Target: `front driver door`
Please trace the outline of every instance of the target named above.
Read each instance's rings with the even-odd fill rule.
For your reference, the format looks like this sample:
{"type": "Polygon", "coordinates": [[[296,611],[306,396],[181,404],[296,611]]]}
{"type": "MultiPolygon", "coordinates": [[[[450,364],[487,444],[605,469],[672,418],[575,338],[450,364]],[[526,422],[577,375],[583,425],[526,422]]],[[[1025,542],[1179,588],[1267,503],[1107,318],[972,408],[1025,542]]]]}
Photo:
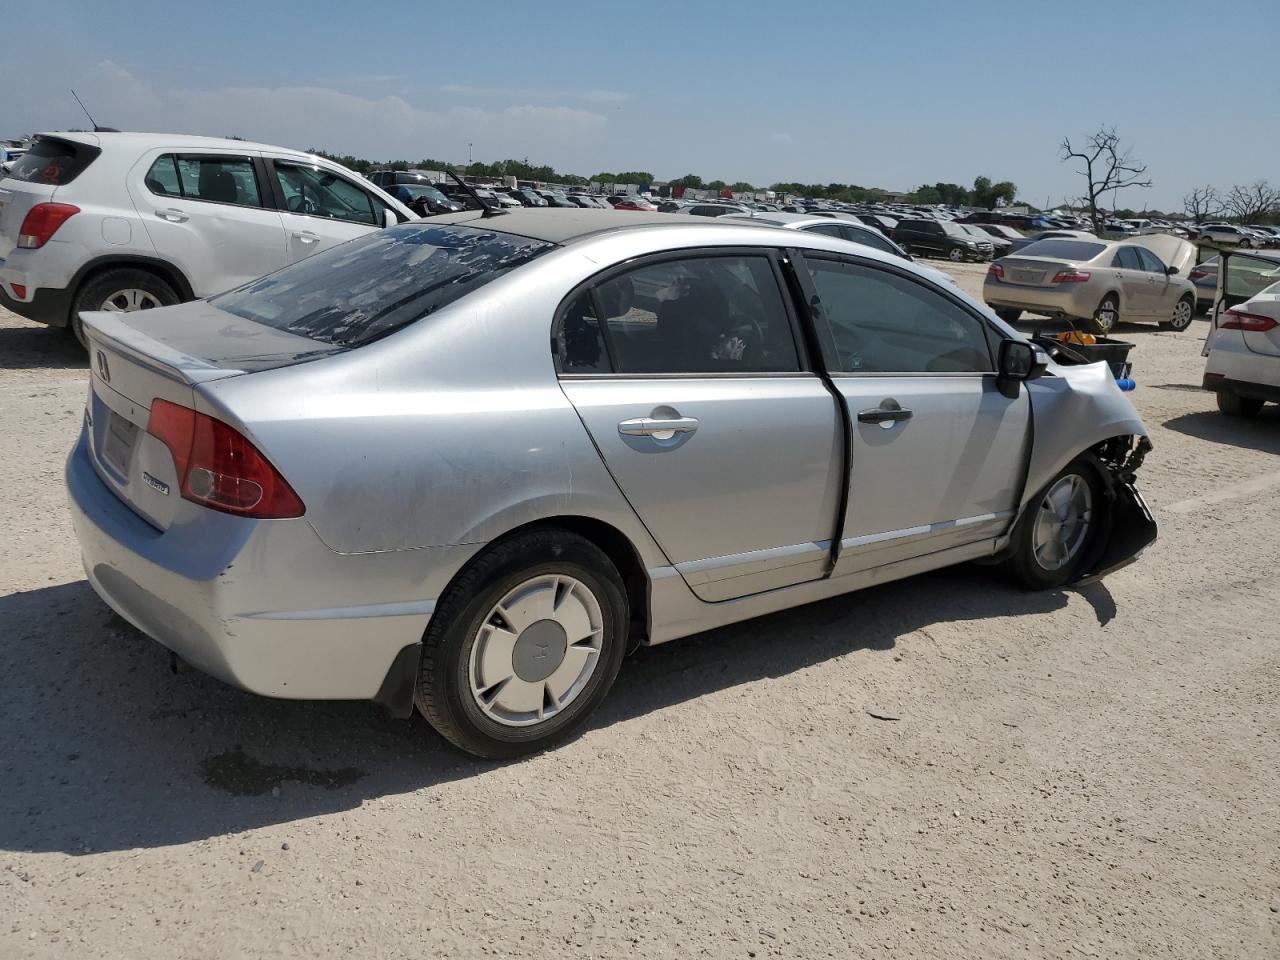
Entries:
{"type": "Polygon", "coordinates": [[[270,163],[287,237],[290,262],[296,262],[323,250],[369,233],[384,226],[385,205],[361,188],[325,168],[272,158],[270,163]]]}
{"type": "Polygon", "coordinates": [[[890,265],[806,250],[798,271],[813,311],[828,370],[846,402],[853,435],[850,484],[836,576],[996,537],[1009,526],[1019,499],[1028,444],[1029,404],[1025,391],[1010,401],[997,390],[992,354],[994,331],[960,302],[890,265]]]}
{"type": "Polygon", "coordinates": [[[843,477],[838,406],[822,381],[803,364],[788,299],[783,296],[778,263],[770,250],[668,254],[613,272],[569,299],[558,318],[554,340],[561,383],[627,500],[694,593],[706,601],[724,600],[822,577],[827,568],[843,477]]]}

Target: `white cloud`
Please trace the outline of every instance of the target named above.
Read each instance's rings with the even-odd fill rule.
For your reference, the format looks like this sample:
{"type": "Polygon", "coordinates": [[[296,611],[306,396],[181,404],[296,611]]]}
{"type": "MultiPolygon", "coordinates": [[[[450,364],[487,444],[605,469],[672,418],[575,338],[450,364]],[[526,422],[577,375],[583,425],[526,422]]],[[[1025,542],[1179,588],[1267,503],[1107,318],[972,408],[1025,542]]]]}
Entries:
{"type": "Polygon", "coordinates": [[[631,99],[631,94],[603,89],[597,89],[582,91],[572,91],[556,89],[491,87],[482,87],[465,84],[450,83],[443,86],[441,91],[458,96],[479,97],[497,97],[511,99],[550,100],[564,100],[575,99],[595,103],[616,103],[631,99]]]}
{"type": "MultiPolygon", "coordinates": [[[[495,159],[513,155],[566,159],[579,149],[601,142],[607,118],[589,110],[555,104],[516,103],[501,107],[455,106],[433,110],[421,109],[400,96],[365,97],[322,86],[268,87],[223,87],[211,89],[161,89],[138,78],[116,62],[104,61],[91,68],[76,84],[98,123],[126,130],[235,136],[297,148],[315,147],[374,158],[434,158],[451,160],[465,157],[468,142],[474,143],[476,158],[495,159]]],[[[65,94],[48,95],[39,83],[7,90],[6,101],[21,103],[33,130],[84,126],[74,102],[65,94]]]]}

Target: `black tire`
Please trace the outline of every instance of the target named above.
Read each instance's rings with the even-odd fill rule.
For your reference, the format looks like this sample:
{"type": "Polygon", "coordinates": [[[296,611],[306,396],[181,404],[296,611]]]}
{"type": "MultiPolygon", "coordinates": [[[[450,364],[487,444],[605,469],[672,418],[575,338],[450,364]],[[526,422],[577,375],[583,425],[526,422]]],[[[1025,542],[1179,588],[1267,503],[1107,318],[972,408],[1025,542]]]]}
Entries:
{"type": "Polygon", "coordinates": [[[1264,405],[1264,401],[1254,398],[1241,397],[1233,393],[1222,391],[1216,393],[1218,408],[1223,414],[1234,417],[1251,418],[1257,416],[1264,405]]]}
{"type": "Polygon", "coordinates": [[[1177,332],[1183,332],[1190,327],[1196,313],[1195,298],[1189,294],[1179,300],[1171,319],[1159,323],[1159,329],[1177,332]]]}
{"type": "Polygon", "coordinates": [[[1023,310],[1012,308],[1001,308],[995,310],[996,315],[1004,322],[1011,325],[1017,322],[1022,316],[1023,310]]]}
{"type": "Polygon", "coordinates": [[[952,247],[947,254],[949,260],[954,263],[959,263],[964,261],[966,257],[964,250],[958,247],[952,247]]]}
{"type": "Polygon", "coordinates": [[[1114,328],[1119,319],[1119,302],[1115,294],[1109,293],[1100,302],[1092,317],[1085,321],[1085,327],[1091,333],[1104,336],[1110,333],[1114,328]]]}
{"type": "Polygon", "coordinates": [[[155,302],[154,306],[169,306],[179,303],[182,299],[168,282],[156,274],[141,268],[121,267],[107,270],[94,276],[82,284],[73,302],[69,327],[81,344],[87,349],[88,345],[79,316],[81,311],[97,311],[103,309],[111,295],[120,291],[131,290],[145,291],[155,302]]]}
{"type": "Polygon", "coordinates": [[[425,637],[415,700],[419,711],[443,737],[462,750],[485,759],[506,759],[544,750],[562,743],[580,730],[614,683],[626,651],[629,616],[627,595],[617,570],[605,553],[585,538],[550,527],[518,535],[484,552],[451,584],[433,616],[425,637]],[[507,726],[486,715],[470,692],[470,655],[485,617],[506,593],[532,577],[555,572],[575,578],[592,592],[601,609],[603,628],[599,663],[576,698],[551,718],[525,726],[507,726]]]}
{"type": "Polygon", "coordinates": [[[1105,500],[1103,482],[1097,462],[1092,456],[1082,456],[1075,459],[1055,475],[1028,503],[1011,539],[1010,553],[1005,562],[1006,569],[1021,585],[1034,590],[1051,589],[1076,580],[1098,554],[1108,527],[1109,511],[1105,500]],[[1037,557],[1034,542],[1034,533],[1040,508],[1047,495],[1062,479],[1074,475],[1088,484],[1091,497],[1091,517],[1083,539],[1067,563],[1058,569],[1047,569],[1037,557]]]}

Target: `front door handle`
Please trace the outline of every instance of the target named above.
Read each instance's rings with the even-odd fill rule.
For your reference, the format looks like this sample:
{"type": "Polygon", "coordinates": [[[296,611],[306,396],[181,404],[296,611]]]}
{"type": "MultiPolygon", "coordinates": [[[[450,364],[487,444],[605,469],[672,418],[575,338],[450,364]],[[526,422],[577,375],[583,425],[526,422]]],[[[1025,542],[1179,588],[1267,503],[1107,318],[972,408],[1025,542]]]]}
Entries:
{"type": "Polygon", "coordinates": [[[156,210],[156,215],[161,219],[175,223],[182,223],[188,220],[190,217],[180,210],[175,208],[156,210]]]}
{"type": "Polygon", "coordinates": [[[905,421],[912,418],[913,413],[910,409],[902,408],[898,402],[891,398],[887,398],[877,407],[858,412],[857,417],[859,423],[878,424],[887,429],[892,427],[894,423],[905,421]]]}
{"type": "Polygon", "coordinates": [[[625,420],[618,424],[619,433],[628,436],[647,436],[661,440],[670,439],[677,434],[695,432],[699,424],[698,419],[689,417],[659,418],[644,417],[625,420]]]}
{"type": "Polygon", "coordinates": [[[291,235],[294,239],[305,245],[310,245],[316,243],[320,240],[319,236],[309,231],[295,232],[291,235]]]}

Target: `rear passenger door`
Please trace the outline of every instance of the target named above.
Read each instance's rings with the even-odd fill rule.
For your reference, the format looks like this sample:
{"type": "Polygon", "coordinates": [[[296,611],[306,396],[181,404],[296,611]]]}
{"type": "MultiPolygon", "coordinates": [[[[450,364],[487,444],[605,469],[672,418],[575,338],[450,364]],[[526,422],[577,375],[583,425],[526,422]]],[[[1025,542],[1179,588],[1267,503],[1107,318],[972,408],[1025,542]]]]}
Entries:
{"type": "Polygon", "coordinates": [[[1115,251],[1112,262],[1122,295],[1121,315],[1122,319],[1130,319],[1151,317],[1153,310],[1154,291],[1149,281],[1149,275],[1140,257],[1140,249],[1132,246],[1118,246],[1115,251]]]}
{"type": "Polygon", "coordinates": [[[144,227],[159,256],[179,268],[188,279],[196,297],[210,296],[240,286],[286,265],[284,225],[271,199],[260,158],[245,153],[187,153],[158,150],[148,153],[128,174],[129,191],[144,227]]]}
{"type": "Polygon", "coordinates": [[[842,445],[837,402],[805,361],[790,298],[785,295],[777,256],[769,250],[684,251],[646,259],[609,272],[569,296],[557,319],[553,339],[561,386],[577,410],[623,494],[693,592],[707,602],[724,600],[822,577],[826,570],[843,479],[842,445]]]}
{"type": "Polygon", "coordinates": [[[268,159],[272,169],[271,182],[287,234],[289,261],[296,262],[330,247],[367,234],[384,226],[386,205],[372,194],[353,182],[321,166],[273,158],[268,159]]]}
{"type": "Polygon", "coordinates": [[[1029,402],[1023,390],[1011,401],[997,389],[993,360],[997,337],[986,323],[950,296],[887,264],[807,250],[797,260],[800,279],[813,312],[828,371],[847,404],[852,431],[850,481],[836,576],[997,537],[1008,527],[1016,507],[1028,445],[1029,402]]]}

